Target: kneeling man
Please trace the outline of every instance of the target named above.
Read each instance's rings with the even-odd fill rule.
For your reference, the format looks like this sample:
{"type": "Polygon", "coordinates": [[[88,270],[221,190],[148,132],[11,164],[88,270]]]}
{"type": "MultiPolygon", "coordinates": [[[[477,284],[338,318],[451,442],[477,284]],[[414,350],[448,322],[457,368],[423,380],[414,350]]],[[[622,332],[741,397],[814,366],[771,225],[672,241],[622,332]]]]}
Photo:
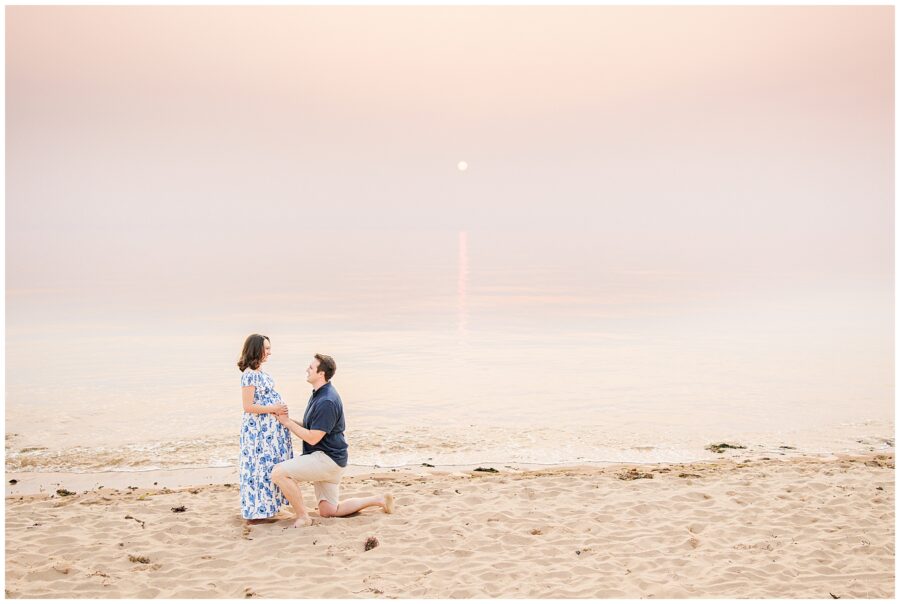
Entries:
{"type": "Polygon", "coordinates": [[[341,398],[330,381],[336,370],[334,359],[327,355],[316,354],[307,369],[307,380],[314,389],[303,417],[302,423],[288,418],[287,414],[277,415],[278,420],[303,441],[303,454],[275,465],[271,475],[273,481],[281,490],[290,503],[295,513],[294,527],[308,526],[312,523],[305,508],[297,481],[313,481],[320,517],[347,516],[367,507],[379,506],[387,513],[393,513],[393,498],[391,494],[339,501],[340,482],[348,461],[348,446],[344,437],[345,423],[341,398]]]}

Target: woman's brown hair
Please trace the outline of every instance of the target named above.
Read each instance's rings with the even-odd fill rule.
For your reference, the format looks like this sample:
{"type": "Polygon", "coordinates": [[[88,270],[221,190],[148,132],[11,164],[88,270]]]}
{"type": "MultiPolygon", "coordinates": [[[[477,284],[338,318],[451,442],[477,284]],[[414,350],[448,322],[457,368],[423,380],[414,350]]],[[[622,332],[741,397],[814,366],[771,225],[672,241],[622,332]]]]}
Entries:
{"type": "Polygon", "coordinates": [[[265,350],[265,342],[270,338],[260,334],[252,334],[245,339],[240,359],[237,364],[239,370],[243,372],[248,367],[254,371],[259,369],[265,350]]]}

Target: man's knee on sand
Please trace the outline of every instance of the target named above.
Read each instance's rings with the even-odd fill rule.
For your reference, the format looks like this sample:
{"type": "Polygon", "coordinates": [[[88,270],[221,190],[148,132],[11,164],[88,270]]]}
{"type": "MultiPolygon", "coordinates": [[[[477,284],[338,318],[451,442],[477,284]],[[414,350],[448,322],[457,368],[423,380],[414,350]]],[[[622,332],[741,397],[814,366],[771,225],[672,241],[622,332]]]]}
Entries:
{"type": "Polygon", "coordinates": [[[333,517],[337,515],[338,506],[333,504],[328,501],[323,499],[318,502],[318,510],[320,517],[324,518],[333,517]]]}

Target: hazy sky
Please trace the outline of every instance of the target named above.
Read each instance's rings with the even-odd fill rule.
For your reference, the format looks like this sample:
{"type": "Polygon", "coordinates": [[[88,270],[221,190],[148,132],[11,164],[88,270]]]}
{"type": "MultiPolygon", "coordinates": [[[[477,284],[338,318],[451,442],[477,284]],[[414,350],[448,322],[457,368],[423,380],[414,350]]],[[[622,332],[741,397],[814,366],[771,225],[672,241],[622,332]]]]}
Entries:
{"type": "Polygon", "coordinates": [[[264,263],[284,262],[302,274],[305,261],[327,249],[348,265],[377,265],[383,252],[399,263],[430,257],[427,242],[446,239],[448,262],[456,259],[457,231],[466,230],[471,263],[481,255],[564,256],[574,240],[597,255],[638,258],[650,269],[677,256],[683,267],[814,270],[893,275],[894,7],[393,7],[12,7],[6,7],[6,186],[7,287],[11,291],[105,282],[134,275],[161,280],[190,266],[221,277],[264,263]],[[504,248],[504,235],[534,237],[541,247],[504,248]]]}

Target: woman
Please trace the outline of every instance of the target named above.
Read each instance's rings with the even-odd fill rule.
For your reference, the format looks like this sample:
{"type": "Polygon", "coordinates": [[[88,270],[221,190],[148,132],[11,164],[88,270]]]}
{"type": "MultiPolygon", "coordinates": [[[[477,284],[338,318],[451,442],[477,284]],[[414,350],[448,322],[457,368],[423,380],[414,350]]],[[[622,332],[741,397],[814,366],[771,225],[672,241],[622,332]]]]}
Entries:
{"type": "Polygon", "coordinates": [[[288,409],[274,389],[274,383],[271,377],[259,368],[267,361],[271,353],[271,345],[268,337],[258,334],[251,334],[245,341],[238,366],[242,373],[243,422],[240,437],[240,494],[242,517],[252,524],[273,517],[279,510],[281,505],[289,503],[276,485],[271,482],[271,471],[275,464],[290,459],[293,455],[290,433],[277,419],[278,414],[288,414],[288,409]]]}

